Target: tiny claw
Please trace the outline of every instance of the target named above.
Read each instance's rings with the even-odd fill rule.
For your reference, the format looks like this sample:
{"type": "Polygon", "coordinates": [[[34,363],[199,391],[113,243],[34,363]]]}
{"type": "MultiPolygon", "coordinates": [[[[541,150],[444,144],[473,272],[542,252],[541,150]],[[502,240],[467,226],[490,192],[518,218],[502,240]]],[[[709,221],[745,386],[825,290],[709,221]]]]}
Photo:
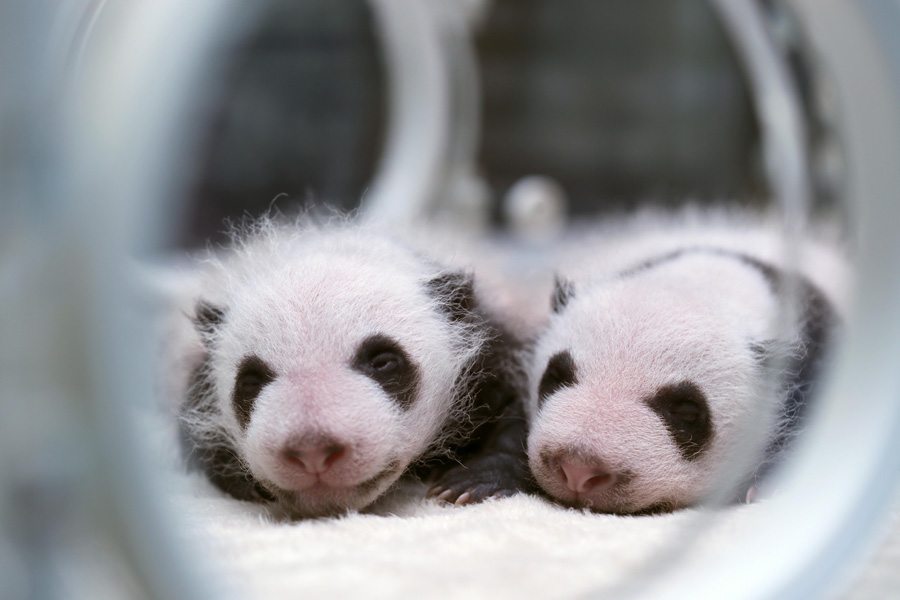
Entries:
{"type": "Polygon", "coordinates": [[[503,489],[491,494],[490,497],[499,499],[513,496],[516,492],[515,490],[503,489]]]}
{"type": "Polygon", "coordinates": [[[452,494],[453,494],[453,490],[452,489],[448,489],[444,491],[438,496],[439,501],[440,500],[447,501],[452,494]]]}
{"type": "Polygon", "coordinates": [[[425,497],[428,498],[432,498],[444,491],[444,487],[442,486],[434,486],[427,492],[425,497]]]}
{"type": "Polygon", "coordinates": [[[745,499],[745,503],[748,504],[754,503],[757,499],[759,492],[758,487],[755,485],[750,487],[747,491],[745,499]]]}
{"type": "Polygon", "coordinates": [[[453,506],[460,506],[466,504],[470,500],[471,496],[470,492],[465,492],[459,496],[455,502],[453,506]]]}

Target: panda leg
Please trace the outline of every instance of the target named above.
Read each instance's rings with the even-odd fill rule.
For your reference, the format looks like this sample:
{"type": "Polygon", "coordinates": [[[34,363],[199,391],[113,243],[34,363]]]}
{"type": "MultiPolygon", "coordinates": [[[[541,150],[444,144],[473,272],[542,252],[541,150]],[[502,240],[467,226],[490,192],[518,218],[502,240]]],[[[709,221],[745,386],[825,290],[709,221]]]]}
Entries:
{"type": "Polygon", "coordinates": [[[520,403],[516,402],[509,405],[503,413],[493,421],[484,424],[485,431],[480,432],[483,442],[471,453],[460,458],[460,462],[453,463],[435,477],[426,498],[436,497],[440,500],[458,505],[478,503],[489,497],[497,498],[510,496],[526,488],[529,477],[525,444],[527,433],[527,422],[520,403]]]}

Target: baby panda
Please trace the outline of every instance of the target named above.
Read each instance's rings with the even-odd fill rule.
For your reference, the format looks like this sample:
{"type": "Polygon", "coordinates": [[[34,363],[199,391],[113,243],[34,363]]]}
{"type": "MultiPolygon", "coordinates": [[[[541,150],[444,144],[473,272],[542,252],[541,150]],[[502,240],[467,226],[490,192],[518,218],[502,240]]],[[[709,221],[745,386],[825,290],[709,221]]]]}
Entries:
{"type": "Polygon", "coordinates": [[[211,259],[190,319],[194,333],[179,351],[186,370],[180,414],[182,445],[190,460],[218,487],[238,499],[277,502],[290,516],[305,517],[332,515],[368,506],[406,473],[431,481],[431,494],[458,505],[515,492],[528,474],[524,450],[523,368],[515,336],[490,315],[471,273],[450,268],[406,242],[347,221],[318,222],[306,216],[296,223],[279,225],[264,219],[237,241],[229,256],[211,259]]]}
{"type": "Polygon", "coordinates": [[[558,275],[551,299],[551,313],[545,328],[533,346],[530,364],[530,430],[527,449],[530,467],[538,484],[548,494],[565,505],[618,514],[651,514],[693,505],[726,481],[735,487],[734,500],[753,497],[758,482],[779,459],[801,427],[809,396],[818,376],[837,322],[846,268],[839,251],[807,239],[798,244],[797,257],[806,274],[788,269],[778,226],[744,217],[712,218],[694,217],[669,220],[660,216],[619,223],[583,246],[581,256],[574,262],[572,278],[558,275]],[[797,300],[793,319],[787,328],[780,318],[787,296],[797,300]]]}

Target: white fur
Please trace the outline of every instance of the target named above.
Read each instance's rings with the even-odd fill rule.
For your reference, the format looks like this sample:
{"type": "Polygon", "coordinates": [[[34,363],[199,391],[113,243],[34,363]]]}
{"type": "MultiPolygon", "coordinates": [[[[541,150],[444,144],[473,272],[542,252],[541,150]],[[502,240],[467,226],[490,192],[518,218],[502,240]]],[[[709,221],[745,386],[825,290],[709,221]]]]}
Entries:
{"type": "MultiPolygon", "coordinates": [[[[782,340],[787,348],[798,337],[796,327],[779,328],[779,301],[760,271],[732,257],[700,253],[690,254],[629,277],[617,278],[617,273],[682,248],[709,247],[739,252],[778,265],[785,265],[782,238],[775,222],[736,214],[687,213],[674,217],[654,213],[600,225],[599,232],[575,237],[561,272],[574,283],[575,293],[561,314],[553,314],[534,348],[531,364],[529,413],[532,421],[528,444],[530,466],[542,488],[563,501],[611,512],[634,512],[658,504],[674,508],[698,502],[718,479],[721,466],[735,459],[735,452],[747,442],[746,435],[760,437],[754,424],[770,431],[774,426],[778,402],[769,377],[749,347],[755,341],[782,340]],[[698,458],[688,461],[680,454],[661,420],[645,403],[660,386],[692,381],[706,394],[714,426],[710,445],[698,458]],[[562,450],[601,463],[614,473],[627,473],[631,481],[612,489],[577,496],[551,470],[541,456],[562,450]],[[537,406],[537,388],[551,356],[567,349],[574,359],[578,383],[551,395],[539,412],[537,406]]],[[[827,244],[810,238],[799,240],[798,265],[838,306],[846,306],[847,265],[841,255],[827,244]]]]}
{"type": "Polygon", "coordinates": [[[224,259],[209,258],[210,268],[201,293],[202,299],[227,310],[224,321],[206,341],[213,348],[210,366],[219,420],[195,413],[192,425],[197,434],[225,434],[255,478],[292,493],[280,498],[295,515],[313,515],[366,506],[385,491],[417,457],[439,445],[440,430],[453,412],[465,409],[456,389],[458,376],[483,341],[480,332],[452,323],[427,291],[427,282],[448,269],[419,248],[415,249],[387,235],[337,220],[320,225],[305,217],[297,223],[282,227],[264,220],[224,259]],[[405,412],[373,381],[350,366],[360,342],[378,332],[397,340],[418,367],[420,382],[417,400],[405,412]],[[311,436],[330,437],[347,443],[353,455],[321,476],[320,485],[289,468],[278,458],[281,450],[290,440],[311,436]],[[257,397],[248,427],[242,431],[232,407],[231,397],[239,362],[249,354],[256,354],[279,375],[257,397]],[[389,468],[393,471],[375,487],[358,485],[389,468]]]}

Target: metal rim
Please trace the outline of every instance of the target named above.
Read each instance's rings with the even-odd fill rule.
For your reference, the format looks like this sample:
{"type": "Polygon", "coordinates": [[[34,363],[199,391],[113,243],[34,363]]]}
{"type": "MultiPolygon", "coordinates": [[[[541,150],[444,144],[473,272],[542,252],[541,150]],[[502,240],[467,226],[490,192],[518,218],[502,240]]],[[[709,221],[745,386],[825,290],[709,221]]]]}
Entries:
{"type": "MultiPolygon", "coordinates": [[[[740,594],[747,598],[787,598],[821,596],[843,571],[837,567],[859,553],[888,504],[900,466],[900,406],[900,376],[891,358],[900,355],[900,283],[884,276],[895,273],[900,254],[900,241],[891,227],[900,221],[900,207],[892,201],[900,189],[900,176],[890,162],[900,155],[900,121],[896,64],[888,63],[873,33],[874,2],[852,5],[836,0],[792,0],[837,83],[847,126],[844,133],[851,171],[849,195],[858,208],[864,235],[861,239],[858,307],[825,407],[785,480],[792,492],[775,504],[771,522],[713,563],[664,581],[665,590],[655,590],[652,597],[735,597],[735,581],[746,585],[740,594]],[[850,425],[860,434],[854,447],[833,443],[850,425]],[[841,467],[842,486],[821,493],[841,467]],[[833,42],[835,31],[845,40],[839,49],[833,42]]],[[[164,122],[189,88],[200,61],[211,60],[208,52],[225,29],[222,18],[234,5],[216,0],[200,0],[186,4],[175,0],[163,0],[117,9],[134,33],[126,45],[106,40],[115,50],[104,67],[87,75],[92,78],[83,101],[116,90],[101,106],[86,107],[89,117],[69,133],[70,153],[75,159],[66,172],[73,189],[66,213],[79,233],[70,242],[89,279],[77,288],[75,309],[86,325],[81,342],[101,348],[101,359],[94,364],[98,437],[107,456],[117,457],[110,466],[123,522],[117,536],[153,542],[139,563],[160,597],[194,596],[198,591],[168,540],[146,538],[161,520],[150,500],[147,466],[120,425],[109,418],[127,409],[121,398],[150,393],[146,373],[128,381],[109,373],[112,364],[127,370],[133,341],[109,327],[109,314],[117,314],[129,300],[122,292],[125,250],[131,242],[131,230],[110,231],[97,224],[104,222],[138,223],[138,209],[153,200],[148,178],[170,162],[167,152],[174,130],[154,131],[147,123],[164,122]],[[160,71],[168,78],[167,97],[141,98],[147,87],[131,75],[135,65],[168,65],[160,71]],[[156,52],[176,38],[170,27],[177,21],[190,32],[194,47],[169,47],[168,52],[184,52],[175,70],[156,52]],[[125,148],[113,185],[94,178],[117,148],[125,148]],[[142,526],[124,524],[140,510],[142,526]],[[150,155],[151,165],[139,164],[150,155]],[[150,154],[133,151],[138,146],[150,154]]],[[[432,46],[419,57],[440,74],[434,81],[398,92],[404,99],[418,93],[434,94],[434,112],[425,115],[397,107],[397,141],[389,143],[383,174],[370,193],[369,208],[380,211],[389,202],[405,215],[418,212],[432,191],[447,133],[446,82],[437,50],[432,46]],[[416,145],[403,146],[404,128],[423,117],[430,125],[426,132],[418,130],[416,145]],[[408,180],[412,147],[421,150],[423,173],[417,181],[408,180]],[[408,197],[396,197],[405,188],[408,197]]],[[[395,10],[401,3],[380,2],[395,10]]]]}

